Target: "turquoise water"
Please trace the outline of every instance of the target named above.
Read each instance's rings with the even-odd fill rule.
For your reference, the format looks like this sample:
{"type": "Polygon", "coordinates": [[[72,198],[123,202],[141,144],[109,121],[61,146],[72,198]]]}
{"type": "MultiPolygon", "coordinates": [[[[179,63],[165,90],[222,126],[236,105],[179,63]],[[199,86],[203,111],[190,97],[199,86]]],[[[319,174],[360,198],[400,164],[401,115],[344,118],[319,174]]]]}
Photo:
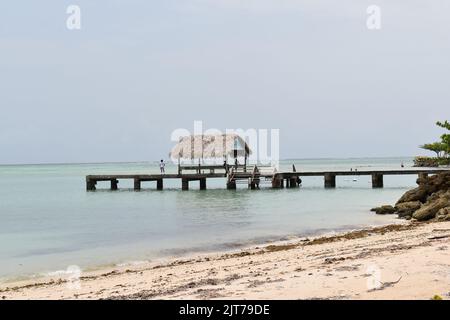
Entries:
{"type": "MultiPolygon", "coordinates": [[[[377,216],[368,211],[372,206],[395,202],[405,191],[415,186],[416,176],[386,176],[384,189],[371,189],[370,177],[337,177],[337,189],[324,189],[322,177],[304,177],[302,188],[274,190],[263,185],[261,190],[249,190],[243,185],[235,191],[224,189],[225,179],[208,180],[208,191],[198,191],[198,184],[193,183],[189,192],[180,191],[180,181],[165,182],[164,191],[156,191],[154,182],[144,183],[142,192],[132,192],[132,182],[119,182],[120,191],[107,191],[108,183],[99,183],[97,192],[85,192],[85,175],[108,173],[154,173],[159,171],[157,163],[143,163],[34,165],[0,166],[0,278],[7,279],[46,273],[65,269],[70,265],[77,265],[84,269],[102,265],[115,264],[154,259],[203,251],[234,248],[244,245],[295,236],[308,235],[392,222],[393,216],[377,216]]],[[[281,162],[281,169],[289,170],[294,163],[298,171],[306,170],[399,169],[401,161],[408,169],[412,164],[412,159],[406,158],[377,159],[286,160],[281,162]]],[[[176,167],[168,165],[166,169],[168,173],[176,171],[176,167]]]]}

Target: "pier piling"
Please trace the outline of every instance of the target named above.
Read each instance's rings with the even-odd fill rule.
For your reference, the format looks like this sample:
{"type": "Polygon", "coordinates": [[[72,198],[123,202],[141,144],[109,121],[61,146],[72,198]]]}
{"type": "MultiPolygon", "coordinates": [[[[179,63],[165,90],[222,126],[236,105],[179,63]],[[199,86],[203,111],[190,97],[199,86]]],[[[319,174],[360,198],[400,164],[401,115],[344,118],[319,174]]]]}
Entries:
{"type": "Polygon", "coordinates": [[[324,184],[325,188],[335,188],[336,186],[336,175],[331,173],[325,173],[324,176],[324,184]]]}
{"type": "Polygon", "coordinates": [[[278,176],[274,176],[272,179],[272,188],[282,188],[284,187],[283,180],[282,178],[278,176]]]}
{"type": "Polygon", "coordinates": [[[96,181],[94,180],[89,179],[91,178],[86,178],[86,190],[89,191],[95,191],[96,189],[96,181]]]}
{"type": "Polygon", "coordinates": [[[113,179],[112,181],[111,179],[111,190],[118,190],[118,181],[117,179],[113,179]]]}
{"type": "Polygon", "coordinates": [[[138,178],[134,178],[134,190],[137,191],[141,190],[141,180],[138,178]]]}
{"type": "Polygon", "coordinates": [[[236,182],[235,180],[231,180],[227,182],[227,189],[230,190],[235,190],[236,188],[236,182]]]}
{"type": "Polygon", "coordinates": [[[383,183],[384,185],[383,178],[383,174],[379,173],[376,173],[372,174],[372,187],[375,188],[383,188],[383,183]]]}
{"type": "Polygon", "coordinates": [[[200,190],[206,190],[206,178],[201,178],[200,181],[200,190]]]}
{"type": "Polygon", "coordinates": [[[155,181],[157,181],[157,190],[163,190],[163,179],[159,179],[155,181]]]}
{"type": "Polygon", "coordinates": [[[272,188],[279,188],[279,179],[278,179],[274,177],[272,179],[272,188]]]}
{"type": "Polygon", "coordinates": [[[182,190],[189,190],[189,180],[187,179],[182,179],[182,190]]]}
{"type": "Polygon", "coordinates": [[[297,178],[290,178],[289,180],[289,184],[290,188],[294,188],[299,186],[298,185],[297,178]]]}

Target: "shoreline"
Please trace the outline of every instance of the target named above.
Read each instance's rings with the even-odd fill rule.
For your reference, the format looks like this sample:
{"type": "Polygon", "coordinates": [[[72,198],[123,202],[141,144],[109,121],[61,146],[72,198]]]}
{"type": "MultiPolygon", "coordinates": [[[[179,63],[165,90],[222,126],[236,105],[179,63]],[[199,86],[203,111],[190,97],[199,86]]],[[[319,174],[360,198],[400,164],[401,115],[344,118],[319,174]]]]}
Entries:
{"type": "Polygon", "coordinates": [[[164,261],[110,267],[82,273],[79,279],[67,275],[47,277],[0,284],[0,299],[212,299],[216,298],[227,299],[317,299],[431,299],[435,294],[449,300],[450,288],[450,262],[445,265],[444,261],[450,261],[450,222],[415,223],[403,222],[308,238],[278,241],[239,249],[192,255],[180,258],[169,258],[164,261]],[[367,289],[369,279],[374,282],[372,289],[367,289]]]}
{"type": "MultiPolygon", "coordinates": [[[[283,244],[295,242],[300,242],[306,239],[311,239],[325,237],[331,237],[340,234],[392,225],[405,224],[407,221],[386,215],[382,219],[387,221],[368,224],[352,225],[345,225],[334,228],[324,228],[306,231],[296,234],[292,234],[264,236],[249,239],[242,241],[227,242],[210,246],[199,246],[180,248],[166,249],[167,254],[156,256],[152,258],[143,258],[125,259],[103,263],[91,263],[80,268],[82,272],[88,274],[121,268],[126,268],[144,265],[161,265],[176,260],[181,260],[192,259],[204,256],[220,254],[232,254],[241,251],[250,250],[270,245],[283,244]]],[[[36,282],[45,281],[45,279],[52,279],[59,276],[64,276],[66,272],[66,268],[53,269],[6,276],[0,278],[0,290],[10,284],[14,284],[26,282],[36,282]]]]}

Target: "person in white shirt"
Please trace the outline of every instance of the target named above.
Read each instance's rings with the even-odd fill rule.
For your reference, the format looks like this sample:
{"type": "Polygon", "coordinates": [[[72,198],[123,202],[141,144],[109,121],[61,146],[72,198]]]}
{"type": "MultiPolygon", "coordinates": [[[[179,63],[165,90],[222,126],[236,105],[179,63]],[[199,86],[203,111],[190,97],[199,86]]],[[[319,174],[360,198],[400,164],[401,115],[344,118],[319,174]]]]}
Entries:
{"type": "Polygon", "coordinates": [[[161,174],[165,174],[165,164],[163,160],[161,158],[160,164],[160,168],[161,174]]]}

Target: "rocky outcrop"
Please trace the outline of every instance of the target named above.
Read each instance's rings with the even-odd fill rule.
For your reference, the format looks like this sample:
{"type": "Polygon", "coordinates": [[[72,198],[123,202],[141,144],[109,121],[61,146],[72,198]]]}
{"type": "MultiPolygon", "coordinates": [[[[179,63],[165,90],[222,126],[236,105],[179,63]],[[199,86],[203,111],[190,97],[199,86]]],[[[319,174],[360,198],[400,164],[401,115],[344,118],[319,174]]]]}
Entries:
{"type": "Polygon", "coordinates": [[[388,206],[383,206],[371,209],[378,214],[397,213],[399,218],[410,219],[412,218],[419,221],[434,219],[441,221],[450,220],[450,172],[442,173],[427,177],[422,177],[417,180],[418,187],[405,193],[397,202],[394,207],[388,206]]]}
{"type": "Polygon", "coordinates": [[[414,202],[418,201],[422,203],[426,201],[426,200],[429,195],[429,191],[424,188],[419,187],[408,191],[397,201],[396,206],[400,204],[410,202],[414,202]]]}
{"type": "Polygon", "coordinates": [[[446,207],[439,210],[437,214],[436,219],[440,221],[450,221],[450,206],[448,207],[446,207]]]}
{"type": "Polygon", "coordinates": [[[384,206],[372,208],[371,211],[375,212],[377,214],[392,214],[396,212],[395,208],[393,206],[389,205],[382,205],[384,206]]]}
{"type": "Polygon", "coordinates": [[[395,213],[397,213],[400,218],[409,217],[407,216],[412,216],[415,211],[419,209],[422,205],[423,204],[419,201],[410,201],[406,202],[398,203],[395,206],[395,213]]]}
{"type": "Polygon", "coordinates": [[[428,197],[435,193],[439,191],[446,191],[450,189],[450,172],[443,173],[427,177],[422,177],[417,180],[417,182],[420,185],[416,188],[406,192],[397,202],[396,205],[406,202],[415,201],[419,201],[423,203],[427,201],[428,197]]]}
{"type": "Polygon", "coordinates": [[[446,207],[450,206],[450,198],[442,197],[435,197],[435,199],[431,199],[421,206],[418,210],[413,213],[412,217],[420,221],[428,220],[436,217],[437,213],[442,209],[446,207]]]}

